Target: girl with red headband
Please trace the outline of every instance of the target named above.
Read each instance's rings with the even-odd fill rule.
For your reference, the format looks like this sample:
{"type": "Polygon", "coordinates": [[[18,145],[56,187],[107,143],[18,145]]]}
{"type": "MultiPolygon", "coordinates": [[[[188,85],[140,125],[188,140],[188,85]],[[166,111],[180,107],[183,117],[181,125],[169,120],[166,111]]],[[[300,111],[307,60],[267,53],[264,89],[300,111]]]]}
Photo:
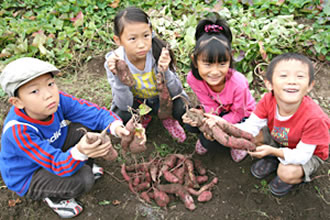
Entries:
{"type": "MultiPolygon", "coordinates": [[[[196,44],[191,59],[191,70],[188,74],[187,78],[187,82],[195,93],[205,112],[219,115],[229,122],[233,123],[237,123],[241,122],[250,115],[255,108],[256,104],[254,99],[249,90],[248,82],[244,75],[233,68],[233,61],[231,45],[232,39],[232,33],[227,23],[219,17],[204,19],[199,22],[196,29],[195,36],[196,44]]],[[[195,149],[198,154],[205,154],[208,149],[223,146],[216,141],[212,141],[206,138],[194,125],[192,121],[183,116],[183,121],[188,124],[188,129],[192,132],[200,133],[199,138],[196,144],[195,149]]],[[[231,149],[231,156],[234,161],[238,162],[244,159],[247,154],[245,150],[231,149]]]]}

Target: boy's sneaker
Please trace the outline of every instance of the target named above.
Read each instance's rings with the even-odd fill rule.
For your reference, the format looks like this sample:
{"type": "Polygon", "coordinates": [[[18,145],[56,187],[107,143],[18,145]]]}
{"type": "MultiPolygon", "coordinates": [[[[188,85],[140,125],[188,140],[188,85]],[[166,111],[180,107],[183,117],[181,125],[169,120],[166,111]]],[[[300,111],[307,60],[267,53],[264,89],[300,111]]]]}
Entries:
{"type": "Polygon", "coordinates": [[[102,177],[104,173],[104,172],[103,168],[99,166],[94,163],[93,162],[92,172],[94,175],[94,179],[96,180],[102,177]]]}
{"type": "Polygon", "coordinates": [[[195,150],[197,154],[202,155],[206,154],[208,150],[202,146],[202,145],[199,139],[198,139],[195,146],[195,150]]]}
{"type": "Polygon", "coordinates": [[[184,130],[177,120],[171,119],[173,118],[170,118],[162,120],[162,123],[163,125],[172,137],[174,137],[180,143],[184,142],[186,138],[186,135],[184,130]]]}
{"type": "Polygon", "coordinates": [[[152,116],[150,115],[144,115],[143,117],[142,115],[141,122],[142,126],[146,129],[148,125],[151,121],[152,120],[152,116]]]}
{"type": "Polygon", "coordinates": [[[63,200],[57,203],[53,202],[51,199],[47,198],[43,199],[43,200],[49,207],[53,209],[53,211],[57,213],[61,218],[70,218],[74,217],[78,215],[83,211],[83,207],[74,200],[76,199],[63,200]]]}
{"type": "Polygon", "coordinates": [[[235,162],[239,162],[243,160],[247,155],[248,154],[246,150],[234,149],[232,148],[230,151],[230,153],[232,158],[235,162]]]}

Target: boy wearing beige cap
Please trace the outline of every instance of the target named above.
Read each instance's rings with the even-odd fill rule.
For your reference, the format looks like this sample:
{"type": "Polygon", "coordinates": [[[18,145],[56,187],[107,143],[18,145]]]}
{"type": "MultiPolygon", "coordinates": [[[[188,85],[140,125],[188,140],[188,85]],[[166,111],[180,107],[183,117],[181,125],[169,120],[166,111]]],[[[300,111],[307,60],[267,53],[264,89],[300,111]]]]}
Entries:
{"type": "Polygon", "coordinates": [[[104,156],[109,152],[110,140],[103,145],[98,141],[92,144],[87,144],[85,135],[76,129],[83,126],[91,130],[103,130],[110,124],[110,132],[116,136],[121,137],[130,133],[123,126],[121,119],[114,113],[93,103],[77,98],[58,90],[54,77],[59,71],[56,67],[49,63],[34,58],[24,57],[16,60],[8,64],[4,69],[0,77],[1,86],[9,96],[9,102],[13,105],[10,110],[5,120],[1,138],[0,167],[1,175],[8,188],[14,191],[20,196],[25,196],[32,199],[43,199],[61,218],[71,218],[82,212],[82,206],[76,202],[75,198],[90,190],[96,178],[102,175],[102,169],[94,164],[90,158],[95,158],[104,156]]]}

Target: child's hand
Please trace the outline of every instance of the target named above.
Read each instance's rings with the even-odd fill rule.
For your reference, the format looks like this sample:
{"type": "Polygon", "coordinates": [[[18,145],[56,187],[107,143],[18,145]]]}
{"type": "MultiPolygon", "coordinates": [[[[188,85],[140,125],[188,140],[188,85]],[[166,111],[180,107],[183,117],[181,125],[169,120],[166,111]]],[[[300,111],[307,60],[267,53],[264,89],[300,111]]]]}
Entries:
{"type": "Polygon", "coordinates": [[[256,148],[254,152],[247,152],[253,157],[262,158],[268,155],[274,154],[273,153],[274,147],[273,147],[269,145],[263,145],[256,147],[256,148]]]}
{"type": "Polygon", "coordinates": [[[117,74],[116,65],[117,60],[119,60],[120,59],[118,55],[116,53],[112,53],[108,59],[107,64],[109,69],[112,73],[116,75],[117,74]]]}
{"type": "Polygon", "coordinates": [[[206,123],[209,128],[211,128],[215,126],[217,124],[229,123],[227,121],[219,116],[208,113],[204,113],[205,119],[203,119],[203,122],[206,123]]]}
{"type": "Polygon", "coordinates": [[[121,138],[124,136],[126,136],[130,135],[130,133],[123,125],[119,125],[121,126],[117,126],[115,129],[115,132],[118,137],[121,138]]]}
{"type": "MultiPolygon", "coordinates": [[[[106,136],[106,142],[103,144],[101,144],[101,140],[99,137],[94,143],[90,144],[89,143],[88,144],[86,135],[84,135],[80,140],[77,145],[78,150],[83,154],[91,158],[96,158],[105,156],[108,153],[111,146],[110,137],[108,136],[106,136]]],[[[93,136],[100,136],[100,134],[98,133],[94,133],[93,136]]]]}
{"type": "MultiPolygon", "coordinates": [[[[187,113],[185,113],[182,117],[183,123],[188,124],[193,127],[197,127],[198,123],[197,125],[198,122],[196,121],[194,121],[187,116],[187,113]]],[[[203,114],[203,110],[199,109],[191,108],[190,111],[195,112],[199,114],[203,114]]]]}
{"type": "Polygon", "coordinates": [[[167,70],[171,61],[171,59],[170,55],[169,50],[164,47],[163,49],[162,47],[162,51],[158,61],[158,67],[159,71],[164,72],[167,70]]]}

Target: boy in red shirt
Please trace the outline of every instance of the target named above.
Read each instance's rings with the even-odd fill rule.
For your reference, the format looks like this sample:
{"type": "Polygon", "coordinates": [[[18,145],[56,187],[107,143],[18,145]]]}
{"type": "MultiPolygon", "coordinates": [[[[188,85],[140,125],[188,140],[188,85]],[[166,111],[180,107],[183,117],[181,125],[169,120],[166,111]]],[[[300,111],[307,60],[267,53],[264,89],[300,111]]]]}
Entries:
{"type": "MultiPolygon", "coordinates": [[[[257,147],[255,151],[249,153],[252,157],[263,158],[252,165],[251,172],[255,177],[261,179],[277,170],[277,175],[269,184],[271,192],[275,195],[282,196],[286,194],[291,190],[293,186],[302,182],[307,182],[312,181],[310,177],[329,156],[329,137],[330,119],[322,110],[307,94],[312,88],[314,84],[314,70],[311,61],[306,57],[302,55],[294,53],[287,53],[278,56],[272,60],[267,69],[265,82],[268,89],[272,91],[264,96],[257,105],[257,108],[245,122],[236,126],[243,130],[252,133],[255,137],[262,129],[263,139],[263,145],[257,147]]],[[[206,115],[210,118],[206,121],[210,127],[216,123],[214,116],[206,115]]],[[[218,117],[216,120],[224,120],[218,117]]]]}

